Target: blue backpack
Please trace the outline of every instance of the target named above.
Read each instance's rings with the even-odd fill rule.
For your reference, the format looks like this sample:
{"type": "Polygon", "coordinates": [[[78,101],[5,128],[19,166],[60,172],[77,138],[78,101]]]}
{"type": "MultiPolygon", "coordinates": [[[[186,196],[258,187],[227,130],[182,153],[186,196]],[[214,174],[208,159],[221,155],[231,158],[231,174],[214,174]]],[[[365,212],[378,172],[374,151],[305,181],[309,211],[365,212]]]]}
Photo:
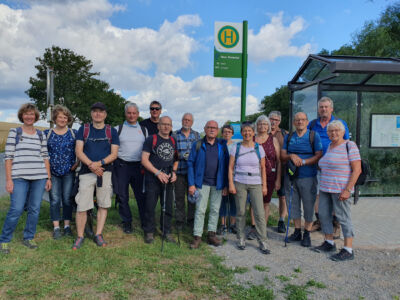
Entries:
{"type": "MultiPolygon", "coordinates": [[[[21,139],[22,133],[23,133],[22,128],[23,127],[17,127],[16,129],[15,146],[18,144],[21,139]]],[[[36,130],[36,131],[39,137],[40,141],[41,145],[43,141],[43,134],[41,130],[37,129],[36,130]]]]}
{"type": "MultiPolygon", "coordinates": [[[[259,149],[259,144],[257,143],[255,143],[254,149],[245,153],[239,154],[241,144],[243,143],[239,142],[236,144],[235,163],[235,169],[236,169],[236,165],[238,157],[251,153],[253,153],[255,152],[260,162],[261,158],[261,157],[259,149]]],[[[251,176],[261,176],[261,171],[259,171],[259,173],[240,172],[238,172],[234,171],[235,174],[251,176]]]]}

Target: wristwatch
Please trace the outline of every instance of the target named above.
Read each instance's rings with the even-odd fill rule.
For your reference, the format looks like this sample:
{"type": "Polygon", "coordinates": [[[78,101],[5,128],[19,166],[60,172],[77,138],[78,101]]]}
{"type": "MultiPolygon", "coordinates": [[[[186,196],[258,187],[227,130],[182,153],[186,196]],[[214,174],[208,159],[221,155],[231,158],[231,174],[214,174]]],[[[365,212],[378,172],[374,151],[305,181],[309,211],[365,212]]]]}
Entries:
{"type": "Polygon", "coordinates": [[[101,161],[101,165],[104,166],[105,164],[105,162],[103,158],[101,161]]]}
{"type": "Polygon", "coordinates": [[[307,164],[306,163],[305,159],[302,159],[302,164],[303,166],[307,164]]]}

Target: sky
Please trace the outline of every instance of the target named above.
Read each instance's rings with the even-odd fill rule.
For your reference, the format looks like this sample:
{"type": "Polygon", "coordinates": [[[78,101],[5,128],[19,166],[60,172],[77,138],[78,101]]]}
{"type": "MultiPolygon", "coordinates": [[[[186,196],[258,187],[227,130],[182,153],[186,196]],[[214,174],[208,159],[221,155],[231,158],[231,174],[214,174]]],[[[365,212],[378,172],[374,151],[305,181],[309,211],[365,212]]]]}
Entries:
{"type": "MultiPolygon", "coordinates": [[[[214,22],[242,22],[247,19],[249,31],[248,40],[247,114],[256,113],[264,96],[272,94],[276,88],[289,82],[309,54],[318,53],[321,49],[334,50],[351,41],[352,35],[363,27],[365,22],[378,19],[381,12],[395,1],[345,0],[326,1],[252,0],[135,0],[131,1],[91,0],[44,0],[0,1],[0,121],[18,122],[17,111],[20,105],[30,100],[25,92],[29,87],[29,77],[35,77],[36,57],[42,56],[45,49],[54,45],[64,48],[68,48],[92,61],[93,71],[100,72],[99,78],[109,83],[111,87],[129,101],[135,102],[139,107],[141,117],[149,117],[149,103],[156,99],[163,104],[163,114],[172,117],[174,129],[180,128],[182,115],[186,112],[194,113],[194,129],[201,131],[206,121],[214,118],[221,127],[226,120],[240,120],[240,101],[241,79],[213,77],[214,33],[214,22]]],[[[36,123],[43,125],[44,121],[36,123]]]]}

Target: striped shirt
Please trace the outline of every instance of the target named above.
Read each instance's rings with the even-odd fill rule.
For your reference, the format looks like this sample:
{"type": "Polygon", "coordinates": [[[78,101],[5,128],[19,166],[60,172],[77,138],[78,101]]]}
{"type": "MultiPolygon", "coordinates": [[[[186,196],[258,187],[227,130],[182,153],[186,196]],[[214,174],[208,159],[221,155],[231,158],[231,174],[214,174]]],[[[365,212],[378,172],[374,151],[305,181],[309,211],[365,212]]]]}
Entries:
{"type": "Polygon", "coordinates": [[[5,160],[12,160],[12,179],[23,178],[21,179],[31,180],[44,179],[48,177],[44,162],[45,159],[49,159],[47,148],[46,136],[43,134],[42,144],[36,131],[34,134],[28,134],[23,131],[19,139],[19,142],[16,146],[16,129],[11,127],[7,140],[5,150],[5,160]]]}
{"type": "Polygon", "coordinates": [[[178,153],[179,162],[178,166],[177,173],[183,175],[187,174],[187,160],[189,156],[192,146],[193,143],[200,139],[200,134],[192,129],[191,128],[190,133],[187,138],[182,132],[182,129],[180,129],[175,132],[172,135],[176,142],[176,145],[178,153]]]}
{"type": "Polygon", "coordinates": [[[359,151],[355,143],[351,141],[346,141],[340,145],[333,148],[329,146],[326,153],[319,161],[319,166],[321,170],[320,190],[325,192],[334,193],[341,193],[345,189],[348,182],[350,178],[352,172],[350,162],[358,160],[361,160],[359,151]],[[348,142],[349,153],[347,153],[346,144],[348,142]]]}

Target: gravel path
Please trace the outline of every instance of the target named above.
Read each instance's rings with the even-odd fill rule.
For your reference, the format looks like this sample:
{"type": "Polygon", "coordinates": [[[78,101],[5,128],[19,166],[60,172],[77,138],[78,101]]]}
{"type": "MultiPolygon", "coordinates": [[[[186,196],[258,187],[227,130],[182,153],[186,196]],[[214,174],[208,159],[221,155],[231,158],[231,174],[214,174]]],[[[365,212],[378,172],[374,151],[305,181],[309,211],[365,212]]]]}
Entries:
{"type": "MultiPolygon", "coordinates": [[[[309,287],[308,299],[399,299],[400,295],[400,249],[381,250],[367,249],[355,249],[355,260],[345,262],[334,262],[329,259],[329,255],[316,253],[297,244],[289,244],[285,249],[283,241],[284,236],[268,228],[268,243],[271,255],[262,255],[257,248],[259,244],[255,241],[246,241],[246,251],[241,251],[236,248],[236,236],[229,233],[226,237],[227,241],[222,247],[214,248],[217,254],[224,257],[226,266],[233,268],[244,268],[242,273],[235,274],[236,282],[245,286],[256,285],[262,285],[269,289],[273,289],[276,299],[284,299],[288,296],[283,291],[284,287],[289,284],[304,286],[308,281],[313,280],[326,286],[325,288],[309,287]],[[268,268],[261,271],[257,270],[255,266],[263,266],[268,268]]],[[[321,233],[312,233],[312,239],[313,245],[319,245],[323,240],[321,233]]],[[[336,245],[340,249],[343,245],[343,241],[339,240],[336,245]]]]}

